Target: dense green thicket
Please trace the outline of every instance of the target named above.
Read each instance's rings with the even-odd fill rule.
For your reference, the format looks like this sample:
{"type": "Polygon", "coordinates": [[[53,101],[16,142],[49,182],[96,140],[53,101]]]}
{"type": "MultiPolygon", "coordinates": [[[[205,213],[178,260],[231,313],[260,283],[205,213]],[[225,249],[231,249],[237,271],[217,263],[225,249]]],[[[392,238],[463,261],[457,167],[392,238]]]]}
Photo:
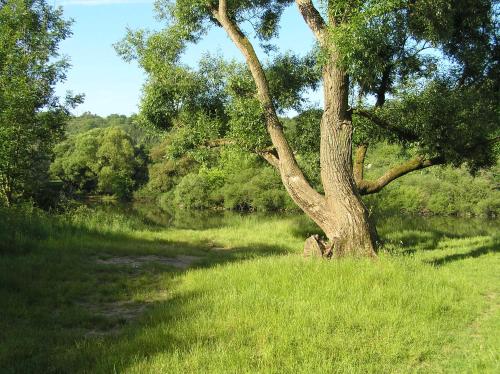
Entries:
{"type": "Polygon", "coordinates": [[[66,131],[67,136],[73,136],[98,128],[119,127],[124,130],[137,146],[142,146],[146,149],[148,149],[159,141],[160,137],[159,132],[140,125],[137,115],[128,116],[116,114],[112,114],[106,117],[103,117],[87,112],[79,116],[72,117],[68,123],[66,131]]]}
{"type": "Polygon", "coordinates": [[[152,162],[149,169],[149,183],[137,196],[157,196],[162,206],[168,210],[173,208],[196,209],[221,208],[237,210],[277,211],[294,206],[287,195],[282,186],[278,175],[272,168],[266,165],[256,156],[247,154],[236,148],[225,148],[218,151],[206,159],[196,160],[197,155],[173,160],[168,157],[168,139],[151,150],[152,162]]]}
{"type": "MultiPolygon", "coordinates": [[[[226,148],[207,158],[210,162],[203,160],[198,163],[193,155],[175,160],[168,157],[169,143],[167,139],[152,150],[152,163],[149,168],[150,179],[147,185],[137,196],[152,196],[157,195],[162,206],[202,209],[217,208],[266,211],[297,210],[285,191],[275,170],[266,164],[256,156],[247,154],[237,148],[226,148]]],[[[408,175],[388,186],[376,196],[365,196],[365,201],[373,212],[404,212],[416,214],[424,214],[496,217],[500,215],[500,192],[498,184],[499,165],[482,171],[473,177],[465,167],[457,168],[439,166],[408,175]]],[[[371,147],[366,162],[366,174],[368,178],[378,177],[390,167],[395,165],[403,159],[404,151],[397,146],[380,143],[371,147]]],[[[311,177],[311,182],[316,184],[318,166],[317,157],[311,154],[306,153],[297,156],[299,161],[311,177]]]]}
{"type": "MultiPolygon", "coordinates": [[[[163,210],[190,209],[224,209],[250,211],[297,211],[296,207],[284,189],[277,172],[259,157],[233,145],[219,147],[208,145],[185,153],[179,151],[187,140],[175,132],[164,135],[141,126],[139,118],[114,115],[104,118],[87,113],[71,119],[68,129],[68,139],[56,147],[56,157],[51,168],[53,175],[65,180],[65,190],[85,194],[104,195],[108,194],[128,198],[133,191],[137,199],[156,200],[163,210]],[[103,136],[116,138],[98,152],[103,136]],[[112,164],[116,166],[112,173],[106,173],[107,167],[112,164]],[[124,149],[129,149],[129,159],[124,149]],[[116,143],[123,142],[120,148],[116,143]],[[109,162],[115,156],[115,162],[109,162]],[[106,160],[101,158],[106,154],[106,160]]],[[[365,196],[365,201],[373,213],[398,213],[496,217],[500,215],[500,192],[498,184],[499,165],[472,175],[466,167],[458,168],[440,166],[416,172],[399,179],[374,196],[365,196]]],[[[320,115],[320,111],[309,111],[297,118],[283,119],[287,135],[296,149],[300,151],[296,156],[311,184],[320,189],[318,156],[315,151],[317,138],[308,124],[320,115]]],[[[396,145],[379,143],[370,147],[365,164],[365,174],[368,179],[375,179],[392,167],[403,161],[412,151],[406,151],[396,145]]]]}
{"type": "MultiPolygon", "coordinates": [[[[500,170],[500,163],[493,167],[479,172],[475,176],[471,175],[465,166],[458,168],[447,166],[436,167],[412,173],[393,182],[375,196],[368,196],[364,199],[374,212],[404,212],[416,214],[454,215],[463,216],[500,217],[500,186],[499,182],[500,170]]],[[[395,165],[399,161],[398,157],[387,156],[400,154],[403,158],[404,151],[397,147],[385,144],[379,144],[368,154],[366,175],[370,178],[378,177],[389,167],[395,165]]]]}
{"type": "Polygon", "coordinates": [[[136,146],[133,141],[124,130],[118,127],[108,127],[104,128],[96,128],[83,133],[72,136],[55,147],[55,157],[50,169],[52,174],[61,180],[65,191],[71,194],[93,194],[114,195],[121,199],[130,198],[133,191],[147,180],[147,171],[146,167],[147,157],[142,148],[136,146]]]}

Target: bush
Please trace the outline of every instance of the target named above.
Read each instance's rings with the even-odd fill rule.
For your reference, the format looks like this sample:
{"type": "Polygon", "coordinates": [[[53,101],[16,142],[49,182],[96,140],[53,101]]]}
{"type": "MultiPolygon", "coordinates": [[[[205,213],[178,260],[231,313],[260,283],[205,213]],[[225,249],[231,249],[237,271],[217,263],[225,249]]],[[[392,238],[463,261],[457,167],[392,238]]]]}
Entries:
{"type": "Polygon", "coordinates": [[[135,146],[131,138],[122,129],[115,127],[94,129],[70,138],[56,147],[55,152],[56,157],[51,167],[52,174],[63,182],[64,188],[67,192],[77,194],[94,194],[113,195],[120,199],[128,199],[132,196],[132,192],[147,180],[146,157],[141,149],[135,146]]]}
{"type": "Polygon", "coordinates": [[[218,186],[218,183],[214,183],[214,178],[208,174],[202,173],[200,174],[189,174],[182,178],[178,185],[176,187],[174,193],[174,203],[175,205],[184,209],[204,209],[216,207],[222,202],[217,199],[215,192],[218,186]]]}
{"type": "MultiPolygon", "coordinates": [[[[495,187],[495,181],[500,169],[499,164],[490,170],[485,170],[472,177],[465,167],[457,168],[449,167],[436,167],[412,173],[393,182],[377,194],[365,197],[366,204],[373,210],[379,212],[396,212],[403,211],[415,214],[422,214],[495,217],[500,214],[500,190],[495,187]]],[[[372,179],[376,178],[393,165],[402,161],[395,158],[389,159],[386,153],[394,153],[397,149],[386,144],[373,147],[366,163],[369,167],[367,171],[367,178],[372,179]]]]}

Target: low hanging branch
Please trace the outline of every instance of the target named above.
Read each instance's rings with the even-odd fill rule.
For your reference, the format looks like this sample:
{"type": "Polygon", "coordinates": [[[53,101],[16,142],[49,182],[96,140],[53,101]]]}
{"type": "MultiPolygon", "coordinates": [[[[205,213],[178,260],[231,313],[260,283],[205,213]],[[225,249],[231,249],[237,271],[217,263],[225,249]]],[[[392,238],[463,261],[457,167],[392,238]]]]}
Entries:
{"type": "Polygon", "coordinates": [[[397,166],[389,170],[383,175],[375,181],[371,181],[362,179],[356,180],[357,187],[361,195],[367,195],[379,192],[381,190],[390,183],[396,179],[414,171],[419,170],[444,163],[441,158],[437,158],[427,159],[420,156],[415,157],[415,158],[397,166]]]}

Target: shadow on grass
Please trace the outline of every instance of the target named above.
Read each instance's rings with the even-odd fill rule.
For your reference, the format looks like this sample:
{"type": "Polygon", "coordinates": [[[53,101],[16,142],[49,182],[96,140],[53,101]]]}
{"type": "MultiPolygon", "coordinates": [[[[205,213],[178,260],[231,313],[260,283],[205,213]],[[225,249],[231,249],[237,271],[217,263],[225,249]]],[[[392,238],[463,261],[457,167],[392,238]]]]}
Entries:
{"type": "Polygon", "coordinates": [[[500,252],[500,243],[498,240],[494,240],[490,245],[484,245],[477,248],[473,250],[464,253],[460,253],[452,254],[430,261],[429,263],[436,266],[442,266],[452,262],[458,261],[470,258],[475,258],[491,253],[496,253],[500,252]]]}
{"type": "MultiPolygon", "coordinates": [[[[87,369],[93,373],[92,366],[105,359],[102,355],[104,348],[113,350],[120,367],[126,367],[134,355],[150,355],[163,350],[188,346],[193,342],[176,340],[171,336],[160,336],[151,343],[142,331],[152,324],[168,324],[171,319],[177,321],[190,315],[189,306],[197,295],[178,296],[172,297],[170,291],[176,288],[179,277],[185,271],[168,265],[152,263],[138,269],[128,266],[97,264],[99,256],[134,256],[155,255],[169,257],[184,254],[199,256],[201,260],[189,269],[203,268],[261,257],[282,255],[289,252],[281,247],[249,243],[235,249],[215,251],[212,246],[221,246],[225,243],[211,243],[179,241],[141,239],[126,233],[104,233],[79,227],[57,226],[24,229],[20,233],[10,236],[8,243],[3,242],[0,253],[0,338],[3,343],[0,352],[0,373],[61,372],[78,372],[87,369]],[[124,317],[117,308],[123,306],[128,314],[124,317]],[[131,307],[141,312],[130,318],[131,307]],[[139,300],[129,307],[127,303],[135,298],[139,300]]],[[[161,329],[154,329],[155,334],[164,334],[161,329]]]]}
{"type": "MultiPolygon", "coordinates": [[[[169,257],[189,253],[203,258],[190,269],[201,269],[249,259],[287,254],[289,251],[278,246],[249,243],[230,250],[214,250],[213,247],[225,244],[183,241],[145,240],[129,234],[104,233],[79,227],[57,225],[36,230],[26,229],[17,236],[10,236],[11,246],[0,243],[4,250],[0,257],[0,341],[5,342],[0,350],[0,373],[58,372],[120,372],[132,366],[137,360],[145,360],[161,352],[188,352],[194,344],[208,344],[214,336],[200,336],[195,329],[187,335],[171,332],[204,311],[197,310],[199,293],[177,295],[170,292],[177,287],[184,270],[160,264],[152,264],[139,269],[123,266],[97,264],[96,257],[101,255],[124,256],[156,255],[169,257]],[[145,305],[144,314],[128,320],[122,316],[97,315],[83,306],[117,305],[135,298],[139,300],[135,304],[145,305]],[[93,331],[99,334],[88,335],[93,331]]],[[[435,248],[442,238],[450,237],[449,233],[436,229],[426,234],[418,231],[408,231],[393,239],[402,241],[406,251],[435,248]]],[[[468,257],[476,257],[498,249],[492,245],[463,254],[451,255],[434,261],[438,265],[468,257]]],[[[303,238],[314,232],[315,226],[302,217],[294,221],[293,235],[303,238]]],[[[216,293],[210,289],[210,296],[217,297],[216,293]]]]}

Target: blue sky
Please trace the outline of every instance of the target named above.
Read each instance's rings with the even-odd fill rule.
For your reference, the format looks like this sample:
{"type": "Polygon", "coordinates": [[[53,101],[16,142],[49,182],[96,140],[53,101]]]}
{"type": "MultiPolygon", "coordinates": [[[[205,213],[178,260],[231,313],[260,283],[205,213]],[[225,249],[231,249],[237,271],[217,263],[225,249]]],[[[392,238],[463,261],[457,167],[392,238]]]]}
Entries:
{"type": "MultiPolygon", "coordinates": [[[[76,115],[87,111],[104,116],[114,113],[129,115],[138,111],[141,89],[146,77],[136,64],[125,63],[117,55],[112,46],[124,36],[126,27],[136,28],[159,29],[163,25],[154,19],[153,0],[48,0],[52,5],[63,6],[65,18],[71,18],[75,21],[72,27],[73,35],[61,44],[60,53],[69,57],[72,65],[65,82],[57,86],[57,94],[62,95],[68,90],[86,95],[85,102],[74,111],[76,115]]],[[[280,51],[290,50],[303,54],[310,50],[313,43],[312,35],[294,7],[290,7],[284,14],[279,41],[280,51]]],[[[229,59],[235,58],[241,60],[240,53],[228,39],[223,30],[213,29],[202,42],[188,49],[184,58],[185,63],[194,66],[202,55],[207,52],[220,54],[229,59]]],[[[311,100],[319,100],[315,93],[311,100]]]]}

